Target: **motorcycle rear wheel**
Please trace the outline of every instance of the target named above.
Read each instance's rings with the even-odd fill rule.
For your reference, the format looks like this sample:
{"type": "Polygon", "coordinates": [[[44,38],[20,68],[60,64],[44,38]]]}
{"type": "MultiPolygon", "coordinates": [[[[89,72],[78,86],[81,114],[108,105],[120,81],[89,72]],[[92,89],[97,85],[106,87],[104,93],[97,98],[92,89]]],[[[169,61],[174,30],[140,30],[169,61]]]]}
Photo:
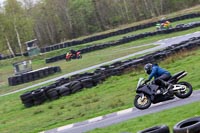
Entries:
{"type": "Polygon", "coordinates": [[[181,99],[189,97],[192,93],[193,92],[192,85],[190,83],[183,81],[181,82],[180,82],[177,84],[184,85],[186,87],[186,91],[183,91],[183,93],[180,89],[178,92],[175,92],[175,96],[179,97],[177,98],[183,98],[181,99]]]}
{"type": "Polygon", "coordinates": [[[134,103],[135,107],[141,110],[143,110],[149,108],[151,105],[151,100],[149,96],[144,94],[144,98],[142,99],[143,98],[139,95],[136,95],[134,101],[134,103]]]}
{"type": "Polygon", "coordinates": [[[82,55],[80,55],[76,58],[79,59],[83,58],[82,57],[82,55]]]}

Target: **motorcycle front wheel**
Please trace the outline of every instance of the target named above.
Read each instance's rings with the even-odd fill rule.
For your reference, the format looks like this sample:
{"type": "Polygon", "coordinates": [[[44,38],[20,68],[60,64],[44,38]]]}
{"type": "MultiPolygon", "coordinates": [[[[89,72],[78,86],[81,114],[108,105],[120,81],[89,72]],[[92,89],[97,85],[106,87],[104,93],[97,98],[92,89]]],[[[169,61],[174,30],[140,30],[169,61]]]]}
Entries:
{"type": "Polygon", "coordinates": [[[135,107],[141,110],[143,110],[149,108],[151,105],[151,100],[149,96],[144,94],[144,95],[143,99],[140,95],[136,95],[134,101],[134,103],[135,107]]]}
{"type": "Polygon", "coordinates": [[[182,90],[177,90],[179,91],[175,92],[175,96],[177,96],[179,98],[185,98],[189,97],[192,93],[193,92],[192,85],[189,83],[184,81],[182,82],[177,83],[186,87],[182,90]]]}

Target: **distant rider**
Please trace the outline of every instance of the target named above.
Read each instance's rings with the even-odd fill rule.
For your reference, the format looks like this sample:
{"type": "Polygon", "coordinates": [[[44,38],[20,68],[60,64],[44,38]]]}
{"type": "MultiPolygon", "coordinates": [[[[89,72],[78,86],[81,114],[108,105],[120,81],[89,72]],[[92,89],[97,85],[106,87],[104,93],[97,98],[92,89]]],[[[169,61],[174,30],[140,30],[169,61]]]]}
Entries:
{"type": "Polygon", "coordinates": [[[76,54],[77,52],[75,50],[71,49],[70,52],[74,58],[75,56],[76,58],[76,54]]]}

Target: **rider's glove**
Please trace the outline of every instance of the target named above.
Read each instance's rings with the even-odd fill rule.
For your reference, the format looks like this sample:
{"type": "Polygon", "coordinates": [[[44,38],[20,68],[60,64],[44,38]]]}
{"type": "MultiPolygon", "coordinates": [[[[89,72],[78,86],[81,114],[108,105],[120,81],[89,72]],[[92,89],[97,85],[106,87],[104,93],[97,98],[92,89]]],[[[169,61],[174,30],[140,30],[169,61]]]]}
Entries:
{"type": "Polygon", "coordinates": [[[151,80],[145,80],[144,83],[145,84],[149,82],[151,80]]]}

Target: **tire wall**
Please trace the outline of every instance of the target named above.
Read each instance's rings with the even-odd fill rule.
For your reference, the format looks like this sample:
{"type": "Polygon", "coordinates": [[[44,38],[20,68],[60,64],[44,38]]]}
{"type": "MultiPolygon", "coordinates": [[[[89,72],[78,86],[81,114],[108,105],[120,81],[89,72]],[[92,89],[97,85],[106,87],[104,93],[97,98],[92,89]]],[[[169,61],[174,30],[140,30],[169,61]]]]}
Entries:
{"type": "MultiPolygon", "coordinates": [[[[173,133],[200,133],[200,117],[198,116],[196,117],[192,117],[181,121],[175,124],[173,128],[173,133]]],[[[151,133],[170,133],[169,127],[166,125],[161,125],[159,126],[155,126],[148,128],[142,130],[137,132],[138,133],[148,133],[146,132],[151,133]]]]}
{"type": "MultiPolygon", "coordinates": [[[[134,59],[130,59],[125,61],[121,61],[115,62],[110,65],[105,65],[98,68],[92,72],[90,73],[86,72],[81,74],[76,74],[66,78],[62,78],[47,86],[31,91],[25,93],[20,96],[23,103],[25,107],[29,107],[40,104],[44,103],[47,100],[53,100],[57,99],[62,96],[67,96],[80,91],[84,88],[91,88],[106,80],[106,78],[113,76],[118,76],[124,73],[125,71],[135,69],[139,66],[151,62],[151,63],[155,63],[165,59],[166,58],[176,53],[187,50],[191,50],[200,47],[200,37],[195,37],[182,42],[181,43],[172,45],[161,51],[159,51],[134,59]],[[38,96],[34,96],[33,98],[33,95],[36,90],[36,94],[39,93],[38,96]],[[38,98],[42,99],[41,101],[37,102],[36,103],[37,99],[38,98]],[[25,99],[24,97],[25,94],[25,99]]],[[[17,82],[21,81],[19,78],[17,82]]]]}
{"type": "Polygon", "coordinates": [[[13,86],[29,82],[40,79],[46,77],[50,75],[61,71],[61,68],[58,66],[54,66],[56,67],[49,67],[42,69],[34,71],[31,71],[20,75],[12,76],[8,78],[8,82],[9,86],[13,86]]]}
{"type": "MultiPolygon", "coordinates": [[[[110,47],[124,44],[140,39],[151,36],[154,36],[164,34],[168,34],[180,31],[182,31],[198,27],[200,26],[200,22],[195,22],[197,23],[192,23],[186,24],[180,27],[177,27],[171,28],[167,30],[161,30],[152,32],[148,32],[140,34],[138,34],[130,36],[123,37],[123,38],[116,41],[110,42],[105,43],[91,46],[86,47],[78,50],[79,51],[83,54],[86,53],[91,52],[102,49],[110,47]]],[[[55,61],[63,60],[65,59],[65,55],[67,54],[63,54],[61,55],[60,55],[45,59],[45,62],[48,63],[57,62],[55,61]]]]}
{"type": "MultiPolygon", "coordinates": [[[[156,25],[157,21],[149,23],[134,26],[130,27],[129,27],[115,31],[107,33],[101,34],[102,35],[97,35],[85,38],[81,40],[76,40],[65,42],[59,44],[55,44],[47,47],[41,48],[41,52],[43,53],[55,50],[60,49],[67,47],[78,45],[95,41],[111,37],[124,34],[135,31],[142,29],[148,28],[156,25]]],[[[200,13],[191,13],[189,14],[183,15],[172,18],[166,19],[169,20],[171,22],[181,21],[182,20],[189,19],[193,18],[200,17],[200,13]]]]}
{"type": "MultiPolygon", "coordinates": [[[[91,42],[107,38],[118,35],[120,35],[135,31],[142,29],[148,28],[156,25],[157,22],[156,21],[154,22],[148,23],[135,26],[129,27],[115,31],[112,32],[99,35],[97,35],[85,38],[81,40],[76,40],[64,42],[56,44],[54,44],[50,46],[44,47],[40,49],[41,53],[44,53],[60,49],[77,45],[81,45],[82,44],[91,42]]],[[[179,21],[183,20],[188,19],[199,17],[200,17],[200,13],[192,13],[184,15],[183,15],[167,19],[171,22],[179,21]]],[[[15,57],[12,55],[7,55],[5,56],[0,56],[0,60],[2,60],[9,59],[15,57]]],[[[26,53],[23,53],[23,56],[28,56],[28,52],[24,52],[26,53]]],[[[16,53],[15,56],[22,56],[22,54],[18,53],[16,53]]],[[[48,60],[47,62],[49,63],[48,60]]]]}

